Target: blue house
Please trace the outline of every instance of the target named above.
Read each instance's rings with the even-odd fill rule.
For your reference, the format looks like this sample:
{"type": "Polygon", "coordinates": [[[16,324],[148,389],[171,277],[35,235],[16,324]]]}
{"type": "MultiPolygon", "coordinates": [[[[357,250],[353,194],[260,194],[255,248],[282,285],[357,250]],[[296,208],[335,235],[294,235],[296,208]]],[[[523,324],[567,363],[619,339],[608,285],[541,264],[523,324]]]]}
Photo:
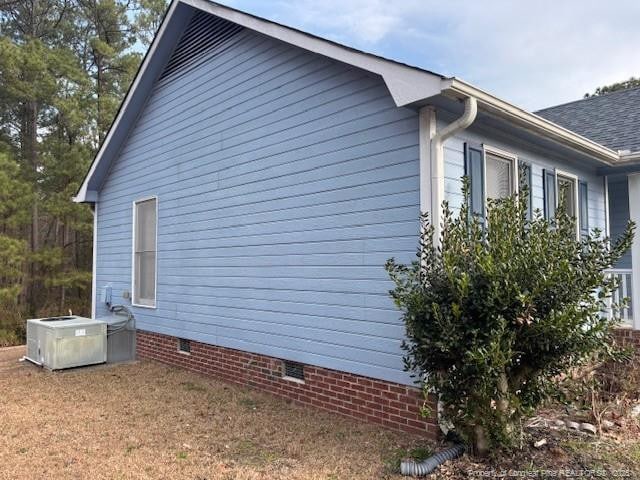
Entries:
{"type": "MultiPolygon", "coordinates": [[[[93,317],[109,315],[104,292],[111,291],[114,303],[128,303],[136,318],[139,354],[261,388],[312,405],[405,430],[432,431],[433,426],[419,418],[417,394],[402,367],[403,324],[387,293],[391,286],[383,266],[389,256],[408,263],[416,256],[419,212],[429,212],[437,225],[444,199],[459,208],[463,175],[471,176],[474,210],[482,212],[487,198],[498,198],[518,192],[522,169],[531,188],[531,207],[552,215],[561,197],[578,220],[577,233],[596,227],[607,233],[620,225],[610,202],[638,202],[625,216],[640,218],[640,177],[634,177],[640,154],[618,150],[511,104],[465,82],[366,53],[205,0],[174,0],[127,96],[74,201],[92,204],[95,212],[94,237],[93,317]],[[628,191],[611,190],[612,181],[628,184],[628,191]]],[[[620,272],[639,283],[640,264],[620,272]]]]}
{"type": "MultiPolygon", "coordinates": [[[[623,231],[628,221],[632,219],[639,225],[640,213],[640,200],[637,189],[640,176],[633,175],[639,171],[640,149],[640,86],[599,96],[595,96],[544,109],[537,113],[545,118],[595,141],[619,153],[621,158],[615,165],[600,169],[600,173],[607,177],[608,233],[613,238],[618,237],[623,231]]],[[[620,261],[613,273],[620,277],[621,285],[618,298],[632,297],[632,304],[640,305],[640,289],[633,289],[631,285],[640,285],[640,277],[636,276],[640,269],[640,245],[637,241],[632,248],[620,261]]],[[[629,326],[636,330],[640,329],[640,312],[629,308],[620,313],[629,326]]]]}

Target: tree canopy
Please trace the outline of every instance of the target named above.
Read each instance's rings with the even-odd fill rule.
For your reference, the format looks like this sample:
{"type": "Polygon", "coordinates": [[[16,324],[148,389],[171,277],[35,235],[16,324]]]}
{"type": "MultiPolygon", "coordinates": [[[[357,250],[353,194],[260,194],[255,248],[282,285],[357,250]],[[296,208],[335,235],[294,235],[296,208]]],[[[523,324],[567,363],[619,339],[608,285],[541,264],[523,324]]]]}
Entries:
{"type": "Polygon", "coordinates": [[[640,78],[634,77],[632,76],[627,80],[603,86],[597,87],[593,93],[585,93],[584,98],[603,95],[617,91],[624,90],[637,87],[640,87],[640,78]]]}
{"type": "Polygon", "coordinates": [[[0,6],[0,162],[0,331],[4,312],[17,312],[24,317],[68,311],[89,314],[92,255],[92,214],[88,206],[73,204],[71,200],[108,129],[142,59],[142,53],[153,37],[166,8],[166,0],[40,0],[20,1],[2,0],[0,6]]]}

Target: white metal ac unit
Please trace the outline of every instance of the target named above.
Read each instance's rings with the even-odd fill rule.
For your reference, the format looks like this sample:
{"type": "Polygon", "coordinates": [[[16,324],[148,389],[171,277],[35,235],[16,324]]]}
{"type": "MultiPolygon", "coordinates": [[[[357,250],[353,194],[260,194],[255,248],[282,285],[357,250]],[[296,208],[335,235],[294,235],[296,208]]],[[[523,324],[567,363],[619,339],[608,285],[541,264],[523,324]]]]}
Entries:
{"type": "Polygon", "coordinates": [[[52,370],[76,367],[106,362],[107,344],[107,324],[101,321],[75,316],[65,316],[37,319],[31,319],[27,321],[27,350],[26,359],[52,370]]]}

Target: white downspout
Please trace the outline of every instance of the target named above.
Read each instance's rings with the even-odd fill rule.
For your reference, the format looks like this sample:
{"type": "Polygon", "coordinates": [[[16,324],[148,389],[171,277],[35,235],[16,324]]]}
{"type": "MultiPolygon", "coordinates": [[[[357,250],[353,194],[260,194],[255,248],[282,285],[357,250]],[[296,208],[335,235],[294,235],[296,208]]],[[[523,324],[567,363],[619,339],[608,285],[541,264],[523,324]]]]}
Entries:
{"type": "Polygon", "coordinates": [[[431,220],[434,230],[434,242],[439,245],[441,234],[442,203],[444,199],[444,142],[452,136],[469,127],[474,121],[477,115],[477,100],[473,97],[467,97],[465,100],[465,107],[463,115],[442,129],[434,134],[431,139],[431,220]]]}
{"type": "MultiPolygon", "coordinates": [[[[425,211],[424,205],[427,201],[422,180],[429,165],[431,174],[430,182],[431,198],[430,219],[434,229],[434,243],[439,246],[441,233],[442,202],[444,198],[444,143],[447,139],[470,126],[474,122],[477,115],[477,100],[473,97],[466,97],[465,102],[465,108],[462,116],[438,132],[436,126],[435,109],[426,106],[421,112],[420,122],[421,138],[430,135],[430,148],[428,149],[429,159],[424,158],[427,152],[422,150],[425,145],[421,142],[421,211],[425,211]]],[[[438,400],[437,407],[437,415],[439,427],[445,434],[452,429],[452,425],[445,423],[441,416],[442,403],[438,400]]]]}

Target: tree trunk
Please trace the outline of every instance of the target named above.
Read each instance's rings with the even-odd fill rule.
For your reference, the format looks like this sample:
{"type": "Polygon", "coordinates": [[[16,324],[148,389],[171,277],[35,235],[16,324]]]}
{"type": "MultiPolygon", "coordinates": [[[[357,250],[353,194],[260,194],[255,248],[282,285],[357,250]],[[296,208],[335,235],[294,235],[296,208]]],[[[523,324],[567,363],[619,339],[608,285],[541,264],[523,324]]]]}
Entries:
{"type": "Polygon", "coordinates": [[[97,101],[96,105],[97,111],[98,139],[98,145],[102,144],[104,134],[103,125],[102,105],[103,73],[102,57],[99,55],[95,55],[94,59],[95,61],[97,71],[96,72],[96,93],[97,101]]]}
{"type": "Polygon", "coordinates": [[[509,386],[507,378],[506,372],[502,372],[498,380],[498,386],[499,398],[497,402],[497,408],[499,412],[503,415],[509,415],[509,386]]]}
{"type": "Polygon", "coordinates": [[[502,372],[498,380],[498,386],[499,398],[497,402],[497,409],[501,416],[503,421],[504,429],[502,433],[508,437],[511,437],[514,431],[514,426],[512,423],[512,413],[510,410],[510,403],[509,384],[506,372],[502,372]]]}
{"type": "MultiPolygon", "coordinates": [[[[22,123],[22,137],[21,141],[22,157],[25,163],[26,168],[32,178],[34,185],[38,185],[36,181],[38,173],[37,132],[38,104],[34,101],[28,101],[24,103],[22,123]]],[[[35,279],[37,275],[37,267],[31,259],[27,270],[28,276],[25,294],[28,312],[32,314],[36,314],[37,304],[35,279]]],[[[37,189],[33,200],[32,211],[31,228],[29,233],[30,241],[30,249],[32,253],[37,251],[40,247],[38,196],[37,189]]]]}
{"type": "Polygon", "coordinates": [[[473,447],[475,455],[479,457],[485,457],[488,453],[489,448],[489,444],[486,433],[485,428],[477,424],[474,429],[474,443],[473,447]]]}

